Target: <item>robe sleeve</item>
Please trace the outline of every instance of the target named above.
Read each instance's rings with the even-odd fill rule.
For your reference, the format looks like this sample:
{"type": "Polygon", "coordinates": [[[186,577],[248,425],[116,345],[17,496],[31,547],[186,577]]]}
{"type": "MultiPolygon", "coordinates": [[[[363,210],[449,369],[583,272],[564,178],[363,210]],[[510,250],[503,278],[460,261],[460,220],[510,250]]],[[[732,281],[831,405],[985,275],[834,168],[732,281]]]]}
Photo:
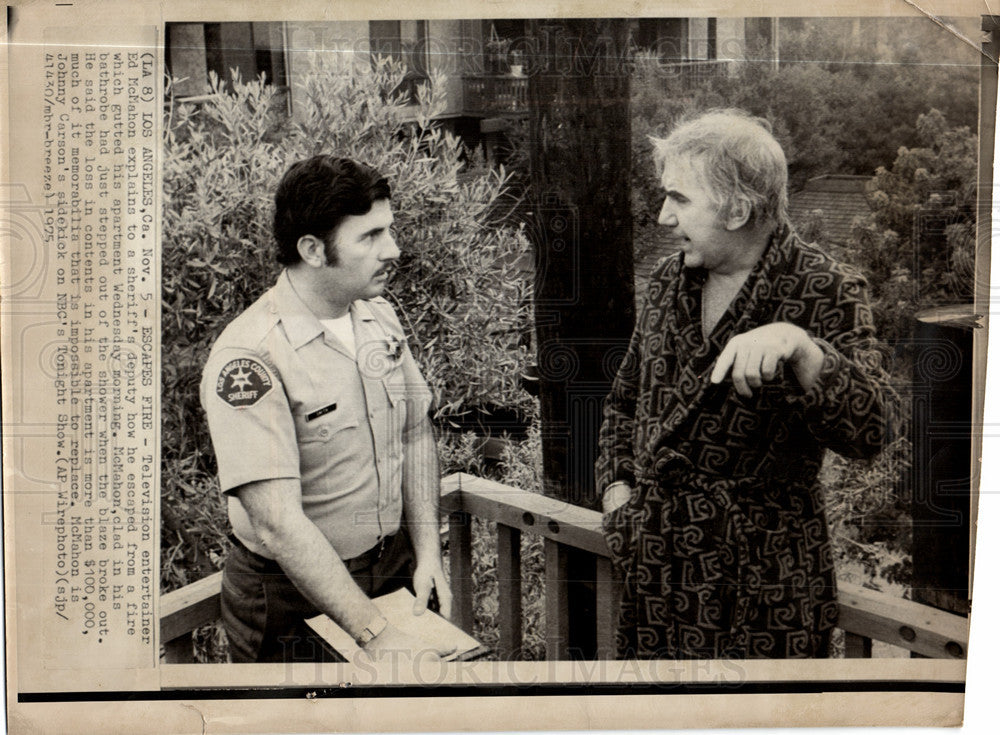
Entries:
{"type": "Polygon", "coordinates": [[[820,444],[848,458],[869,458],[875,456],[891,439],[898,416],[898,399],[883,366],[883,354],[876,339],[865,279],[853,274],[843,274],[835,280],[828,299],[824,299],[813,320],[811,335],[824,354],[819,380],[809,389],[789,398],[789,402],[800,405],[808,429],[820,444]]]}
{"type": "Polygon", "coordinates": [[[635,462],[633,441],[640,358],[641,318],[634,329],[626,355],[616,375],[610,391],[603,404],[603,421],[599,434],[599,453],[595,468],[595,482],[599,497],[612,482],[626,481],[631,487],[635,487],[635,462]]]}

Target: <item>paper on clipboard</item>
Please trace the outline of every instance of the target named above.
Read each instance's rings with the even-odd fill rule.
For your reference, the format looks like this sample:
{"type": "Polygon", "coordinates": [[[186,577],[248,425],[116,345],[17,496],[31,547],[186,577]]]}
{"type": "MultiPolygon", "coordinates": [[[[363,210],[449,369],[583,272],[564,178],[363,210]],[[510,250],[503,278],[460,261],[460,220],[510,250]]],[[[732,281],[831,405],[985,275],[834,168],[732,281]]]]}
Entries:
{"type": "MultiPolygon", "coordinates": [[[[446,650],[454,648],[454,652],[444,657],[445,661],[463,660],[480,655],[487,650],[477,640],[440,615],[429,610],[417,617],[412,611],[415,598],[407,589],[400,589],[394,592],[372,600],[390,623],[406,634],[426,642],[429,646],[446,650]]],[[[328,616],[320,615],[306,621],[313,630],[350,662],[361,650],[353,638],[328,616]]]]}

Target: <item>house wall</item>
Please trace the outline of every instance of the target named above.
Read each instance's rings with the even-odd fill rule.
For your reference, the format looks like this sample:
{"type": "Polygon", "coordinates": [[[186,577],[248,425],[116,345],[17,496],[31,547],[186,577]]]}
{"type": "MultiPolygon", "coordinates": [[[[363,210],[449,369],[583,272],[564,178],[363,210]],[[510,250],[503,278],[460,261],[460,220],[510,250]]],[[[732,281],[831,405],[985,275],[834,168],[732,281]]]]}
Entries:
{"type": "Polygon", "coordinates": [[[287,22],[286,27],[286,58],[291,96],[291,106],[293,115],[303,108],[304,96],[302,85],[311,67],[322,59],[322,63],[329,64],[329,68],[342,73],[370,74],[369,33],[368,21],[337,21],[333,22],[287,22]]]}
{"type": "Polygon", "coordinates": [[[745,18],[718,18],[716,22],[717,50],[717,58],[721,60],[741,61],[746,59],[746,41],[745,18]]]}
{"type": "Polygon", "coordinates": [[[691,18],[688,22],[688,47],[687,58],[693,60],[700,60],[708,58],[709,45],[709,29],[708,18],[691,18]]]}
{"type": "Polygon", "coordinates": [[[471,39],[468,34],[469,29],[463,28],[463,20],[433,20],[428,22],[428,49],[429,67],[431,71],[440,71],[446,75],[445,89],[446,95],[446,104],[445,115],[459,115],[463,108],[463,94],[462,75],[465,70],[465,55],[470,52],[477,52],[481,54],[477,44],[471,44],[471,39]]]}
{"type": "MultiPolygon", "coordinates": [[[[334,70],[346,74],[370,75],[370,34],[368,21],[333,21],[329,22],[288,22],[286,26],[287,42],[287,60],[291,90],[293,116],[304,100],[301,83],[312,66],[321,58],[334,70]]],[[[427,22],[427,51],[429,72],[439,71],[445,74],[446,108],[442,115],[459,115],[462,109],[463,103],[461,78],[466,62],[463,52],[478,51],[478,43],[472,43],[465,22],[457,20],[432,20],[427,22]]]]}

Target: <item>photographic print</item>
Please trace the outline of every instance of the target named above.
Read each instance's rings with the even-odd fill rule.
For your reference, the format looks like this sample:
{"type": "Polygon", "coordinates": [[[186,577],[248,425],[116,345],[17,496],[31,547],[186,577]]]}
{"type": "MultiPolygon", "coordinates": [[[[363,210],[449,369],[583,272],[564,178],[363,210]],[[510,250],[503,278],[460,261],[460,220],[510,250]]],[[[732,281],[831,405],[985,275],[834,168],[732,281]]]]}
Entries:
{"type": "Polygon", "coordinates": [[[298,14],[264,6],[241,20],[203,9],[146,10],[102,52],[98,32],[15,10],[8,32],[42,94],[11,86],[10,98],[32,101],[11,136],[10,210],[22,225],[8,241],[5,363],[17,356],[17,377],[5,370],[5,468],[7,560],[17,597],[15,645],[21,682],[8,694],[35,719],[43,703],[86,710],[101,698],[141,698],[171,714],[150,729],[188,726],[176,702],[189,701],[220,730],[328,730],[327,714],[348,716],[335,730],[579,728],[960,723],[969,650],[970,578],[984,400],[996,66],[995,18],[970,3],[928,16],[900,6],[875,15],[835,6],[805,15],[727,7],[714,16],[690,8],[590,9],[549,18],[529,5],[508,13],[375,6],[298,14]],[[450,709],[443,721],[378,704],[386,697],[450,709]],[[25,658],[36,636],[44,655],[25,658]]]}

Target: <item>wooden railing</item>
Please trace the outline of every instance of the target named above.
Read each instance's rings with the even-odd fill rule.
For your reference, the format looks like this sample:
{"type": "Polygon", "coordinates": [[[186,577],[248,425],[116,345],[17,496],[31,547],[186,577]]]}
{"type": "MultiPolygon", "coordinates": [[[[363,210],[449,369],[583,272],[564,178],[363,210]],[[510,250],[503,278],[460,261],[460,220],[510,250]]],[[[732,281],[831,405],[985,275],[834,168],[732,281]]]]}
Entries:
{"type": "MultiPolygon", "coordinates": [[[[498,543],[497,578],[499,582],[499,654],[502,659],[518,659],[522,644],[520,537],[525,532],[544,538],[546,621],[546,652],[548,659],[566,659],[569,622],[566,563],[568,549],[581,549],[596,556],[597,583],[596,630],[599,657],[612,657],[616,609],[615,581],[600,525],[600,513],[466,474],[456,474],[443,479],[442,511],[449,514],[449,552],[454,622],[471,633],[473,623],[472,516],[497,523],[498,543]]],[[[851,584],[839,584],[840,626],[845,632],[847,658],[872,657],[872,640],[883,641],[924,657],[962,659],[966,657],[968,626],[966,618],[851,584]]],[[[177,663],[193,661],[192,631],[219,618],[220,573],[211,576],[161,597],[161,637],[167,662],[177,663]]]]}
{"type": "Polygon", "coordinates": [[[470,115],[507,115],[527,113],[528,78],[523,76],[503,75],[468,75],[463,77],[464,113],[470,115]]]}
{"type": "Polygon", "coordinates": [[[679,79],[681,87],[685,90],[692,90],[713,78],[727,75],[731,66],[731,62],[724,60],[702,60],[700,61],[686,61],[663,65],[664,74],[679,79]]]}
{"type": "MultiPolygon", "coordinates": [[[[528,112],[528,77],[504,74],[463,75],[463,111],[465,115],[500,116],[522,115],[528,112]]],[[[732,62],[725,60],[702,60],[697,61],[663,62],[656,67],[656,72],[666,89],[688,92],[698,87],[711,78],[728,74],[732,62]]]]}

